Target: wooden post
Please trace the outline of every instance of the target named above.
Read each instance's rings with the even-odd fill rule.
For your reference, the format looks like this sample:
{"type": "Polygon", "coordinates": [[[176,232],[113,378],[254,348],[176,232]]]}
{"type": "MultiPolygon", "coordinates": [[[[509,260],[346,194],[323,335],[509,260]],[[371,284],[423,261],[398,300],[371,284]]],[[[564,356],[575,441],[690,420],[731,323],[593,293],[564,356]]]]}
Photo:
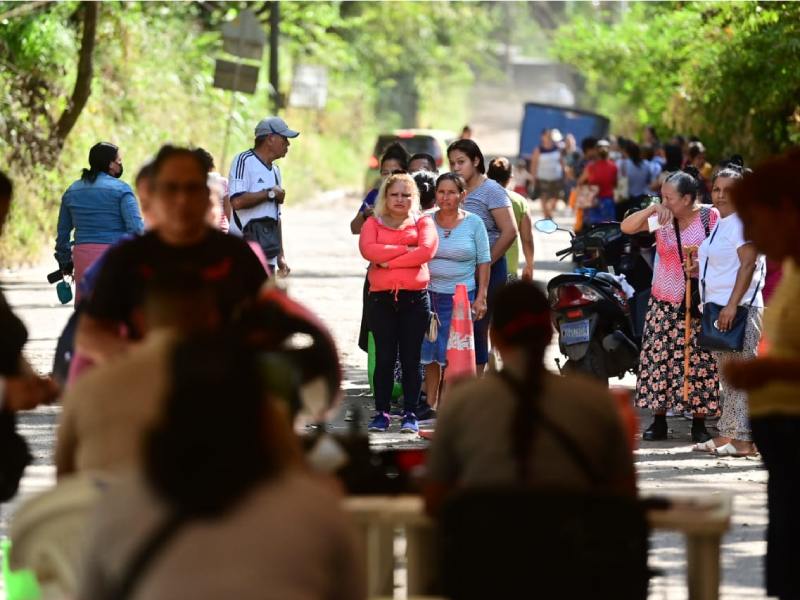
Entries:
{"type": "Polygon", "coordinates": [[[689,383],[688,379],[690,370],[691,336],[692,336],[691,325],[691,300],[692,296],[691,285],[691,278],[689,274],[693,267],[693,253],[697,250],[698,246],[684,246],[683,251],[686,263],[685,308],[685,327],[684,350],[683,392],[683,399],[685,407],[689,407],[689,383]]]}

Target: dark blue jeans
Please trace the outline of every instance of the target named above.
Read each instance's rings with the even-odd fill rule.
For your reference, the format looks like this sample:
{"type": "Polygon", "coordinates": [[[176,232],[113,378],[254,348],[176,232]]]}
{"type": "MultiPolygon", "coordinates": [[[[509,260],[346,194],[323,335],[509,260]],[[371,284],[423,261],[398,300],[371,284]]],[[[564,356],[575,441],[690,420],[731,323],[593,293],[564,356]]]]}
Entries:
{"type": "Polygon", "coordinates": [[[402,369],[402,381],[404,410],[412,412],[416,410],[421,387],[420,358],[423,339],[429,325],[430,308],[427,290],[415,291],[400,290],[395,298],[395,292],[370,292],[368,296],[367,324],[374,337],[376,350],[374,380],[376,411],[389,413],[391,396],[394,379],[394,365],[398,350],[402,369]]]}
{"type": "Polygon", "coordinates": [[[782,600],[800,600],[800,493],[800,417],[776,416],[753,418],[751,422],[753,439],[761,454],[768,473],[768,514],[766,571],[766,588],[768,596],[775,596],[782,600]]]}
{"type": "Polygon", "coordinates": [[[487,311],[485,316],[480,320],[474,322],[474,333],[476,365],[485,365],[488,361],[489,344],[488,335],[489,324],[493,309],[494,303],[494,295],[500,287],[506,283],[508,275],[506,258],[503,256],[494,263],[491,267],[488,286],[487,301],[487,311]]]}

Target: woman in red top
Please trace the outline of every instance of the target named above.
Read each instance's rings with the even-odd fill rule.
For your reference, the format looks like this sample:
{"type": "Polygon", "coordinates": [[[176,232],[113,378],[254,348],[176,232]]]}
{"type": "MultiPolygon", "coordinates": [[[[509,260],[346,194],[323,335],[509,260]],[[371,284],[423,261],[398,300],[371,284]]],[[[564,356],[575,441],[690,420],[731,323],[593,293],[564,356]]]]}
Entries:
{"type": "Polygon", "coordinates": [[[578,181],[578,185],[592,185],[598,187],[597,204],[586,212],[584,218],[584,225],[591,225],[603,222],[614,221],[616,217],[614,199],[614,192],[617,182],[617,165],[609,159],[608,142],[602,139],[597,146],[598,158],[587,165],[578,181]]]}
{"type": "Polygon", "coordinates": [[[422,341],[429,322],[430,312],[427,288],[429,281],[428,262],[434,255],[438,246],[438,237],[431,217],[419,215],[419,194],[415,181],[407,173],[389,175],[379,190],[373,215],[366,220],[360,233],[359,246],[362,256],[371,263],[368,275],[370,289],[367,301],[367,324],[375,339],[376,355],[374,382],[376,413],[369,426],[370,431],[386,432],[390,424],[389,412],[394,373],[394,363],[399,351],[402,373],[404,412],[400,432],[415,433],[419,430],[415,413],[421,386],[420,361],[422,341]]]}

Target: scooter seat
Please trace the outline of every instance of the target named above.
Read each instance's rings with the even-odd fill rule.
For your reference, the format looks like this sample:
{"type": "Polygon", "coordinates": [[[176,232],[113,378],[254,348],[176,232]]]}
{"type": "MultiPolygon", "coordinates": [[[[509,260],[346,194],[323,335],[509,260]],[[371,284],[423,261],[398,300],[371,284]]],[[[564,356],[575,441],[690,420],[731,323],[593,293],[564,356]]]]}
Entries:
{"type": "Polygon", "coordinates": [[[605,272],[598,272],[595,277],[616,287],[624,291],[622,286],[619,280],[613,275],[609,273],[605,272]]]}

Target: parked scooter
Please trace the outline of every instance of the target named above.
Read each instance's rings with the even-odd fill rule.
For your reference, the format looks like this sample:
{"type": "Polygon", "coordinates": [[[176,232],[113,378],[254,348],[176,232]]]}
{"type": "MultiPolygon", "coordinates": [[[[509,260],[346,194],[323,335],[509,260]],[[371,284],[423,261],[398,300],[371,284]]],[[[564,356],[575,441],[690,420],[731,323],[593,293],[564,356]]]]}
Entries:
{"type": "Polygon", "coordinates": [[[647,239],[635,238],[621,233],[619,222],[595,224],[577,235],[559,227],[554,221],[546,219],[535,222],[535,228],[542,233],[551,234],[557,231],[567,231],[571,237],[571,246],[555,253],[562,259],[571,254],[577,266],[572,272],[554,277],[547,285],[548,295],[559,337],[559,351],[568,358],[563,370],[584,372],[605,381],[614,376],[621,377],[637,368],[645,315],[649,298],[653,271],[653,252],[647,239]]]}

